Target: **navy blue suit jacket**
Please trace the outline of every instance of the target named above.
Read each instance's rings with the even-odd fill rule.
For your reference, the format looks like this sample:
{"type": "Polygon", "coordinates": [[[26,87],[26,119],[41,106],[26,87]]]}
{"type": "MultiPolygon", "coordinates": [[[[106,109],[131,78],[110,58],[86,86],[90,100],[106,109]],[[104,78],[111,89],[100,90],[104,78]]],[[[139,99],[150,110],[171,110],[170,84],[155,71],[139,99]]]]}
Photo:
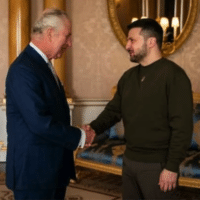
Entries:
{"type": "Polygon", "coordinates": [[[70,178],[75,178],[75,174],[73,156],[73,151],[77,148],[81,135],[81,131],[77,128],[70,126],[70,122],[69,107],[66,101],[64,90],[61,84],[58,86],[50,69],[44,60],[29,44],[25,49],[12,64],[8,72],[6,80],[7,110],[7,122],[8,144],[7,154],[6,177],[7,186],[11,189],[49,189],[57,187],[62,187],[67,185],[70,178]]]}

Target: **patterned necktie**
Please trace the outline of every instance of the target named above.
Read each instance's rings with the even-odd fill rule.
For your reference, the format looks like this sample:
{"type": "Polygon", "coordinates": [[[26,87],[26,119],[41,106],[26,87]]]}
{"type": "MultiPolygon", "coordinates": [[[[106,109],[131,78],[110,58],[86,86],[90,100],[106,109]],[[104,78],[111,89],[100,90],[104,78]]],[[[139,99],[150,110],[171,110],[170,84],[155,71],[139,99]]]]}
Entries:
{"type": "Polygon", "coordinates": [[[48,65],[51,70],[54,77],[59,88],[60,88],[59,81],[59,79],[54,68],[54,67],[51,62],[48,62],[48,65]]]}

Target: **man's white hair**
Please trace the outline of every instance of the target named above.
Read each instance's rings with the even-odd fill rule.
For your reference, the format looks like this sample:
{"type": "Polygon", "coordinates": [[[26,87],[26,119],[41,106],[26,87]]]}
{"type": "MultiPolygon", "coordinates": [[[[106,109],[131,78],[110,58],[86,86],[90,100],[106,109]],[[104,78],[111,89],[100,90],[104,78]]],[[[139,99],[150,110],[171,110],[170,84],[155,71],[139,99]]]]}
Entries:
{"type": "Polygon", "coordinates": [[[44,30],[45,30],[50,27],[56,29],[54,30],[59,30],[63,25],[63,20],[65,19],[69,20],[67,15],[64,11],[57,9],[48,9],[44,11],[42,15],[35,23],[32,30],[32,33],[35,34],[37,33],[42,34],[44,30]]]}

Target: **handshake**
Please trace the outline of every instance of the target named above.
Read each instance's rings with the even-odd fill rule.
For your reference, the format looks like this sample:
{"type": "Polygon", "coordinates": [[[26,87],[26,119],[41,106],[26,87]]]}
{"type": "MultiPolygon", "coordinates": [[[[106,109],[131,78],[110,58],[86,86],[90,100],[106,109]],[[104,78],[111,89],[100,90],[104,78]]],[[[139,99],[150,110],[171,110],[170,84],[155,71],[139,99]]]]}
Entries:
{"type": "Polygon", "coordinates": [[[86,134],[85,147],[84,145],[85,148],[90,147],[96,135],[95,131],[94,131],[90,125],[82,125],[81,129],[82,128],[85,132],[86,134]]]}

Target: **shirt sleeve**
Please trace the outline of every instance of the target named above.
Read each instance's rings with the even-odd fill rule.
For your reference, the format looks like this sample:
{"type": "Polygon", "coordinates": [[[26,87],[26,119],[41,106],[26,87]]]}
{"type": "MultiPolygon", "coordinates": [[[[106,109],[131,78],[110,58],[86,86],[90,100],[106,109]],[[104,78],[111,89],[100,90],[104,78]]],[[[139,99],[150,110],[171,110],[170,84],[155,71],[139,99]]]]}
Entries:
{"type": "Polygon", "coordinates": [[[78,147],[83,148],[85,144],[86,138],[86,134],[84,130],[83,129],[79,129],[81,130],[81,137],[79,142],[78,147]]]}

